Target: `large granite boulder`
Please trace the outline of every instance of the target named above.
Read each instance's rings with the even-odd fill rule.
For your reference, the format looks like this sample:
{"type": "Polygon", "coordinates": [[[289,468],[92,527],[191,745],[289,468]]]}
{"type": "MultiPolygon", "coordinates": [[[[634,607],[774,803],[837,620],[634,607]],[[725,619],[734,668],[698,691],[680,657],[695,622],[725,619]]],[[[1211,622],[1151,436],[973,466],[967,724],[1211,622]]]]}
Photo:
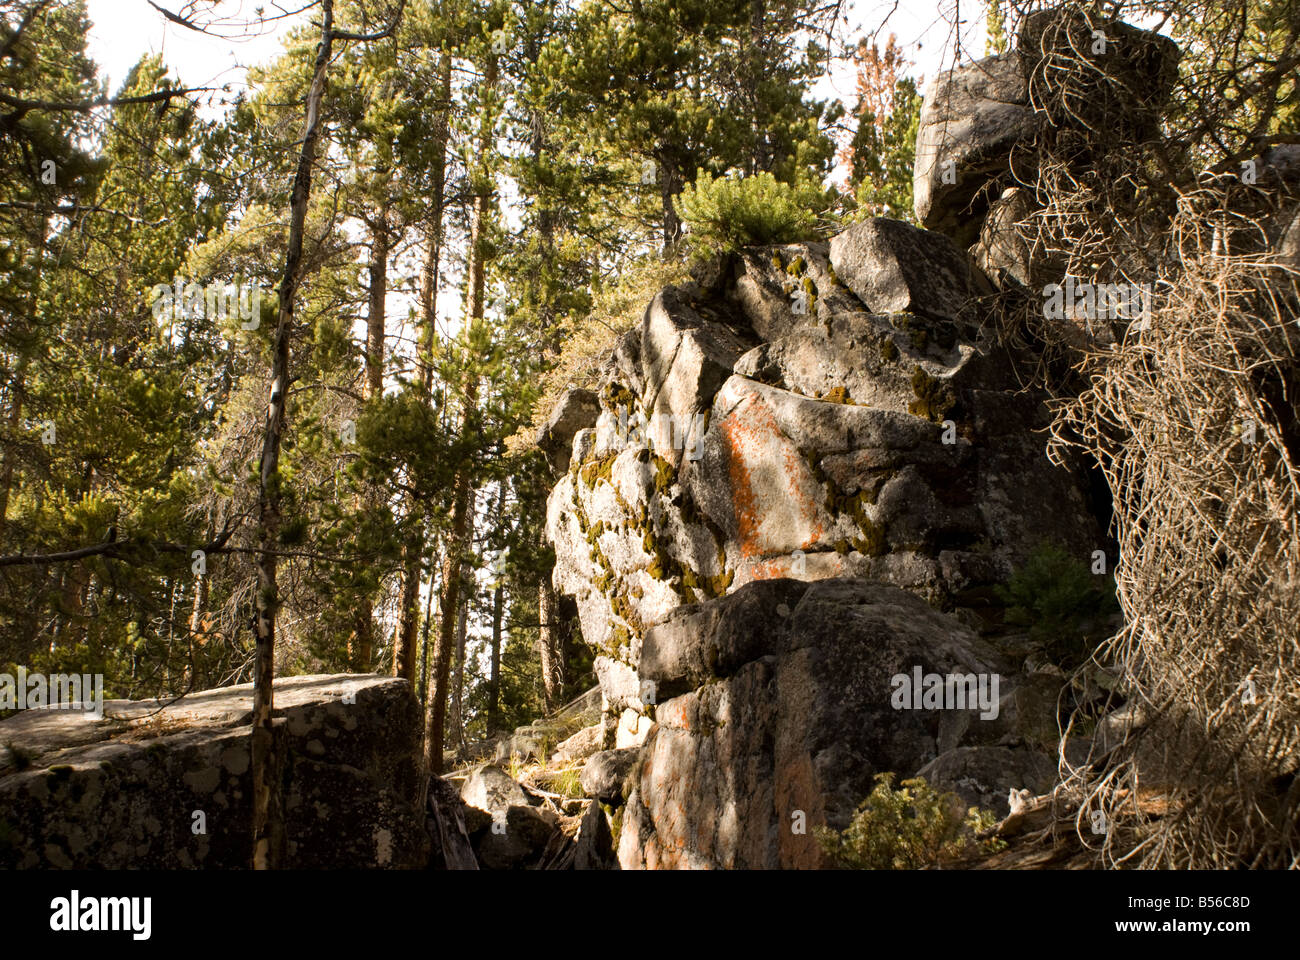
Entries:
{"type": "Polygon", "coordinates": [[[600,408],[594,393],[580,388],[570,388],[560,397],[547,421],[539,431],[536,440],[537,445],[542,451],[555,474],[563,474],[568,468],[574,437],[581,430],[594,426],[600,408]]]}
{"type": "Polygon", "coordinates": [[[527,805],[529,801],[522,787],[504,769],[494,764],[487,764],[474,769],[461,786],[460,795],[463,802],[496,818],[504,816],[509,807],[527,805]]]}
{"type": "Polygon", "coordinates": [[[1001,820],[1010,813],[1010,795],[1012,790],[1027,790],[1034,796],[1047,792],[1056,778],[1057,764],[1045,753],[998,746],[964,746],[943,753],[917,771],[916,776],[924,780],[937,790],[954,793],[966,808],[972,806],[991,811],[1001,820]]]}
{"type": "Polygon", "coordinates": [[[571,855],[571,845],[561,828],[560,819],[555,810],[543,804],[543,798],[522,786],[498,765],[488,764],[472,769],[461,786],[460,796],[465,805],[467,833],[479,866],[486,870],[535,869],[544,867],[566,847],[571,855]]]}
{"type": "Polygon", "coordinates": [[[922,226],[945,233],[965,248],[977,242],[984,217],[1004,190],[1020,183],[1032,183],[1036,162],[1035,139],[1046,131],[1076,128],[1104,130],[1105,135],[1138,142],[1157,135],[1160,114],[1176,80],[1179,50],[1170,38],[1076,8],[1051,8],[1034,12],[1022,20],[1014,49],[939,73],[925,92],[918,130],[914,170],[914,211],[922,226]]]}
{"type": "Polygon", "coordinates": [[[974,313],[978,297],[991,291],[981,275],[973,269],[963,253],[944,234],[917,228],[897,220],[871,218],[855,224],[833,238],[830,244],[830,259],[837,275],[871,312],[877,314],[913,313],[932,318],[951,320],[974,313]]]}
{"type": "Polygon", "coordinates": [[[634,765],[639,752],[638,748],[624,748],[598,752],[588,759],[580,775],[580,783],[585,794],[599,801],[616,806],[622,803],[624,785],[628,774],[634,765]]]}
{"type": "MultiPolygon", "coordinates": [[[[0,742],[7,746],[0,770],[0,869],[245,868],[251,860],[251,786],[250,751],[252,684],[196,692],[176,701],[107,701],[103,718],[65,710],[26,710],[0,723],[0,742]]],[[[425,867],[430,845],[424,814],[419,808],[421,712],[407,681],[375,676],[334,675],[279,678],[275,683],[276,730],[282,755],[287,867],[307,869],[425,867]]]]}
{"type": "MultiPolygon", "coordinates": [[[[973,726],[996,721],[995,710],[944,701],[931,710],[898,706],[898,676],[959,675],[985,685],[986,706],[997,702],[1009,662],[970,630],[897,587],[852,578],[811,583],[776,580],[753,583],[727,597],[681,611],[646,634],[640,672],[665,692],[634,771],[620,836],[619,859],[623,868],[792,868],[825,866],[812,829],[819,824],[843,829],[878,772],[893,771],[905,779],[937,759],[941,724],[951,712],[974,713],[973,726]]],[[[1042,766],[1019,749],[1001,747],[1014,777],[1042,766]]]]}
{"type": "Polygon", "coordinates": [[[989,181],[1008,172],[1014,150],[1031,142],[1041,122],[1029,104],[1027,70],[1015,51],[955,67],[936,75],[925,92],[918,129],[913,178],[914,213],[922,226],[953,236],[963,247],[972,243],[989,200],[982,193],[989,181]]]}

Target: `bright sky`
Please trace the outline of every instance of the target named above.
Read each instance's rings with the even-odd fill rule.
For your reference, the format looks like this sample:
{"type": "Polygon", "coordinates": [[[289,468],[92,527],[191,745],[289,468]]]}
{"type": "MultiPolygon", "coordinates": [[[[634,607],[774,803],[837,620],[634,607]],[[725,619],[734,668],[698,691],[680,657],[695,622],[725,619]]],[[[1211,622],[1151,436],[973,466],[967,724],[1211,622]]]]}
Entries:
{"type": "MultiPolygon", "coordinates": [[[[110,80],[110,91],[115,93],[129,69],[146,53],[161,53],[165,62],[190,86],[218,86],[243,84],[245,67],[271,60],[281,49],[280,36],[300,18],[275,21],[267,25],[261,35],[247,34],[234,26],[235,22],[254,19],[254,9],[261,5],[271,14],[277,5],[271,0],[222,0],[214,5],[228,23],[218,29],[222,36],[200,34],[168,21],[145,0],[87,0],[91,24],[90,53],[110,80]]],[[[180,0],[158,0],[158,6],[177,12],[182,6],[180,0]]]]}
{"type": "MultiPolygon", "coordinates": [[[[257,6],[272,12],[278,7],[295,8],[295,2],[276,3],[271,0],[215,0],[213,8],[221,14],[220,36],[203,35],[168,21],[145,0],[87,0],[92,26],[90,51],[115,90],[131,66],[145,53],[159,53],[187,85],[217,86],[243,83],[245,67],[264,62],[279,53],[282,32],[303,19],[301,15],[269,23],[260,34],[248,34],[236,25],[253,17],[257,6]]],[[[950,20],[957,0],[850,0],[848,18],[855,36],[875,30],[888,18],[888,25],[880,34],[881,45],[892,31],[916,65],[916,71],[932,77],[945,50],[951,50],[950,20]]],[[[967,0],[967,4],[981,11],[974,19],[968,13],[961,28],[964,56],[983,56],[984,36],[981,4],[967,0]]],[[[816,90],[819,96],[853,98],[852,72],[842,66],[816,90]]],[[[158,5],[176,12],[182,6],[181,0],[158,0],[158,5]]]]}

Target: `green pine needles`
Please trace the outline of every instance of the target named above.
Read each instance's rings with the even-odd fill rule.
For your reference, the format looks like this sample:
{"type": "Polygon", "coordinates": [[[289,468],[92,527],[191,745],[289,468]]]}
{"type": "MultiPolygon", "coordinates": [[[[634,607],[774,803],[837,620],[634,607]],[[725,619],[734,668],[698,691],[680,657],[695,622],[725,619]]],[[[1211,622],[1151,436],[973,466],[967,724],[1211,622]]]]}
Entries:
{"type": "Polygon", "coordinates": [[[680,197],[680,207],[693,246],[698,250],[729,250],[743,246],[785,243],[808,239],[818,233],[819,215],[827,212],[832,203],[825,189],[810,183],[791,184],[780,181],[766,172],[747,177],[726,176],[712,179],[701,169],[695,183],[687,186],[680,197]]]}

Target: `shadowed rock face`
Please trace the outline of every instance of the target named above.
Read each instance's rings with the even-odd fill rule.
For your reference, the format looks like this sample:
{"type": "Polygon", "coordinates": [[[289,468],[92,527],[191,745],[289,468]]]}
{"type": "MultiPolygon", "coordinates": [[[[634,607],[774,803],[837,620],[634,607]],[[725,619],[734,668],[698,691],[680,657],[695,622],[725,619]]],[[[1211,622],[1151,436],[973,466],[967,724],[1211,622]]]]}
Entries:
{"type": "MultiPolygon", "coordinates": [[[[155,701],[107,701],[104,720],[62,710],[24,711],[0,723],[0,742],[9,746],[0,766],[0,869],[245,868],[251,859],[250,747],[252,684],[197,692],[169,706],[155,701]],[[195,833],[200,810],[206,833],[195,833]]],[[[423,816],[418,809],[420,712],[408,682],[389,678],[341,675],[282,678],[275,682],[276,721],[285,756],[284,785],[287,868],[424,867],[430,850],[423,816]]]]}
{"type": "Polygon", "coordinates": [[[754,583],[723,599],[680,611],[648,634],[642,648],[641,673],[664,693],[655,711],[655,723],[641,753],[623,821],[619,852],[622,868],[803,868],[823,865],[812,827],[823,823],[842,828],[861,799],[870,792],[874,773],[888,771],[913,772],[936,758],[941,712],[897,711],[891,704],[892,678],[920,667],[924,672],[992,675],[1006,670],[1000,655],[960,624],[896,587],[858,579],[836,579],[807,584],[787,579],[754,583]]]}
{"type": "Polygon", "coordinates": [[[1138,140],[1156,134],[1160,114],[1176,79],[1179,50],[1170,38],[1092,14],[1055,8],[1034,12],[1021,22],[1015,50],[957,66],[936,76],[926,91],[919,122],[913,180],[914,212],[922,226],[950,236],[964,248],[979,240],[981,224],[1002,191],[1019,183],[1031,183],[1035,166],[1035,140],[1049,122],[1034,106],[1044,107],[1053,124],[1064,127],[1093,125],[1138,140]],[[1060,88],[1065,65],[1086,61],[1088,71],[1070,71],[1069,87],[1060,88]]]}

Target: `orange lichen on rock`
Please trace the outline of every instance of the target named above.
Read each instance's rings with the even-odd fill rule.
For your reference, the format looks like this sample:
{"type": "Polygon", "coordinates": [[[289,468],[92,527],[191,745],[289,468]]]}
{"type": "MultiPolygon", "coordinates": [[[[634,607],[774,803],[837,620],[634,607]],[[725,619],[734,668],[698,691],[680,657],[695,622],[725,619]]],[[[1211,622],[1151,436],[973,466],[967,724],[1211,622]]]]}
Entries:
{"type": "Polygon", "coordinates": [[[817,499],[804,490],[800,481],[808,471],[800,452],[782,433],[771,410],[759,399],[750,393],[718,425],[725,445],[739,553],[742,559],[753,559],[772,552],[785,552],[797,544],[801,548],[810,546],[820,538],[823,531],[817,499]],[[780,469],[772,472],[773,461],[782,465],[780,469]]]}

